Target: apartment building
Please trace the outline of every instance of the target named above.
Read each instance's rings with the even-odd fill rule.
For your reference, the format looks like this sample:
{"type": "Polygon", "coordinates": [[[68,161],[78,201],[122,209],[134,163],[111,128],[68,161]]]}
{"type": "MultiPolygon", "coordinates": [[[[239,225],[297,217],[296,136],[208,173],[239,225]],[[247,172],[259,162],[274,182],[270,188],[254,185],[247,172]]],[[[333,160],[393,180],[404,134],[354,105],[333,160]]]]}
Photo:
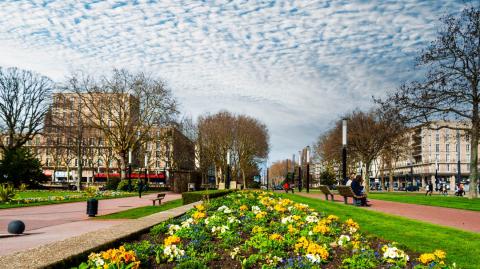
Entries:
{"type": "MultiPolygon", "coordinates": [[[[410,138],[410,151],[394,165],[394,179],[396,187],[402,189],[409,185],[418,186],[422,188],[431,180],[433,184],[438,186],[443,185],[451,190],[455,190],[455,185],[460,182],[465,184],[468,190],[468,178],[470,174],[470,156],[471,152],[469,135],[463,131],[453,129],[460,126],[460,123],[452,122],[437,122],[428,127],[425,126],[412,129],[409,134],[410,138]],[[437,128],[441,126],[446,126],[451,128],[437,128]]],[[[376,178],[377,183],[384,166],[381,164],[381,160],[378,158],[372,166],[372,173],[369,177],[376,178]]],[[[389,172],[386,168],[384,171],[385,177],[388,177],[389,172]]]]}
{"type": "MultiPolygon", "coordinates": [[[[77,167],[81,161],[83,169],[81,177],[84,182],[101,182],[106,181],[107,177],[120,177],[120,166],[119,157],[102,131],[90,124],[93,117],[85,118],[90,113],[81,106],[78,95],[74,93],[54,93],[50,111],[45,119],[45,127],[43,132],[32,139],[26,144],[42,163],[44,172],[47,176],[51,176],[53,182],[69,182],[78,180],[77,167]]],[[[137,146],[132,152],[132,178],[143,177],[147,169],[147,179],[156,182],[170,183],[167,181],[173,178],[173,171],[194,171],[194,144],[178,130],[175,126],[159,128],[152,128],[149,141],[137,146]]],[[[132,108],[137,107],[135,98],[126,97],[132,108]]],[[[131,109],[129,113],[135,113],[136,109],[131,109]]],[[[105,98],[105,96],[97,96],[94,98],[105,98]]]]}

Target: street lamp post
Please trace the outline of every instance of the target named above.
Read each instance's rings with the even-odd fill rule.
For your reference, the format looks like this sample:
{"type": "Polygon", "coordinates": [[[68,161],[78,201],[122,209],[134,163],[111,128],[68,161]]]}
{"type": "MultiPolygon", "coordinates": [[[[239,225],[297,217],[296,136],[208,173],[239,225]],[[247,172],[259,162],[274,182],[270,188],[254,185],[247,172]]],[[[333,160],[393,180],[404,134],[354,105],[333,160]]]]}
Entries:
{"type": "Polygon", "coordinates": [[[457,141],[457,180],[456,184],[460,184],[461,182],[461,162],[460,157],[461,159],[460,150],[460,133],[458,130],[456,135],[457,141]]]}
{"type": "Polygon", "coordinates": [[[230,188],[230,150],[228,150],[227,153],[227,171],[226,171],[227,173],[226,184],[225,188],[228,189],[230,188]]]}
{"type": "Polygon", "coordinates": [[[302,155],[300,150],[299,153],[299,159],[298,176],[298,189],[300,193],[302,190],[302,155]]]}
{"type": "Polygon", "coordinates": [[[296,183],[295,182],[295,154],[293,154],[292,157],[292,184],[296,183]]]}
{"type": "Polygon", "coordinates": [[[269,170],[268,165],[267,163],[266,176],[266,188],[268,191],[269,187],[269,170]]]}
{"type": "Polygon", "coordinates": [[[342,172],[343,184],[345,184],[347,180],[347,119],[343,119],[342,122],[342,172]]]}
{"type": "Polygon", "coordinates": [[[132,166],[132,152],[133,151],[129,150],[128,155],[128,191],[131,192],[132,190],[131,180],[132,166]]]}
{"type": "Polygon", "coordinates": [[[307,177],[306,188],[306,192],[309,193],[310,185],[310,148],[311,147],[307,146],[306,151],[306,169],[307,177]]]}

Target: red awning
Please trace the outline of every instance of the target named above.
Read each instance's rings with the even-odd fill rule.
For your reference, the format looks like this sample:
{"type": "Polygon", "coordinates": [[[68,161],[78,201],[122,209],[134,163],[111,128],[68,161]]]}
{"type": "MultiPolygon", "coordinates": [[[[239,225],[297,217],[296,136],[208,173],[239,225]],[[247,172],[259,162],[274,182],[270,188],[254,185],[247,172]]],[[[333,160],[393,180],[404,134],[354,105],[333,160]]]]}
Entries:
{"type": "MultiPolygon", "coordinates": [[[[154,179],[165,179],[165,175],[164,173],[161,173],[157,174],[149,174],[148,173],[147,178],[154,179]]],[[[145,174],[143,173],[137,174],[139,173],[132,173],[131,176],[132,179],[139,178],[145,178],[145,174]]],[[[94,175],[96,176],[94,177],[101,178],[106,178],[108,174],[104,173],[98,173],[94,175]]],[[[111,173],[110,172],[109,177],[120,177],[120,174],[118,173],[111,173]]]]}

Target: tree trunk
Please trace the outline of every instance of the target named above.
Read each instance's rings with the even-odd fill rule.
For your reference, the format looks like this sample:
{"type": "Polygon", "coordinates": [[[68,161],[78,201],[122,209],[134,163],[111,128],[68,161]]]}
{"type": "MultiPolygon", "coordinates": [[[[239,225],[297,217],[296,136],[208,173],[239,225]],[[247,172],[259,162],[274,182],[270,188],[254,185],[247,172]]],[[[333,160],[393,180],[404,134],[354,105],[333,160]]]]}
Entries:
{"type": "Polygon", "coordinates": [[[471,151],[470,164],[470,188],[468,198],[478,198],[478,153],[479,131],[479,125],[480,121],[476,115],[478,114],[478,108],[476,112],[474,108],[474,118],[472,121],[471,139],[470,144],[471,151]]]}
{"type": "Polygon", "coordinates": [[[369,170],[371,162],[372,161],[369,161],[365,162],[365,172],[363,178],[364,178],[365,186],[365,193],[367,193],[368,194],[370,190],[370,185],[369,170]]]}
{"type": "Polygon", "coordinates": [[[381,184],[381,190],[383,191],[385,188],[384,171],[385,167],[385,162],[382,161],[382,168],[380,172],[381,184]]]}
{"type": "Polygon", "coordinates": [[[246,188],[245,178],[245,174],[244,169],[241,169],[242,175],[242,183],[246,188]]]}
{"type": "Polygon", "coordinates": [[[393,188],[394,182],[393,174],[394,170],[393,169],[392,160],[389,160],[389,186],[388,190],[389,192],[393,192],[393,188]]]}
{"type": "Polygon", "coordinates": [[[120,176],[121,180],[127,179],[126,178],[126,171],[127,159],[126,154],[125,152],[121,152],[120,155],[120,176]]]}

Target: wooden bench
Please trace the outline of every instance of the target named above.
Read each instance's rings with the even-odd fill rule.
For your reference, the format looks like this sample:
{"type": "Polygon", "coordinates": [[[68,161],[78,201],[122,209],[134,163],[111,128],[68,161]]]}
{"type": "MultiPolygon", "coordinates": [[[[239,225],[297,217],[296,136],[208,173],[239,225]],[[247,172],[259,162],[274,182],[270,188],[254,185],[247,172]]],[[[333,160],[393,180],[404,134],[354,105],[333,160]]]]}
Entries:
{"type": "Polygon", "coordinates": [[[157,197],[153,199],[151,199],[153,204],[154,207],[157,200],[159,205],[160,205],[162,200],[165,198],[165,193],[159,193],[161,194],[157,194],[157,197]]]}
{"type": "Polygon", "coordinates": [[[320,185],[319,189],[320,189],[321,192],[325,195],[325,199],[328,201],[329,200],[328,197],[329,196],[331,197],[331,201],[334,201],[334,195],[326,185],[320,185]]]}
{"type": "Polygon", "coordinates": [[[353,191],[350,186],[346,186],[342,185],[336,187],[340,195],[344,197],[344,203],[347,204],[348,204],[348,197],[352,197],[353,201],[353,205],[360,206],[361,204],[361,198],[364,198],[364,196],[359,196],[355,195],[353,191]]]}

